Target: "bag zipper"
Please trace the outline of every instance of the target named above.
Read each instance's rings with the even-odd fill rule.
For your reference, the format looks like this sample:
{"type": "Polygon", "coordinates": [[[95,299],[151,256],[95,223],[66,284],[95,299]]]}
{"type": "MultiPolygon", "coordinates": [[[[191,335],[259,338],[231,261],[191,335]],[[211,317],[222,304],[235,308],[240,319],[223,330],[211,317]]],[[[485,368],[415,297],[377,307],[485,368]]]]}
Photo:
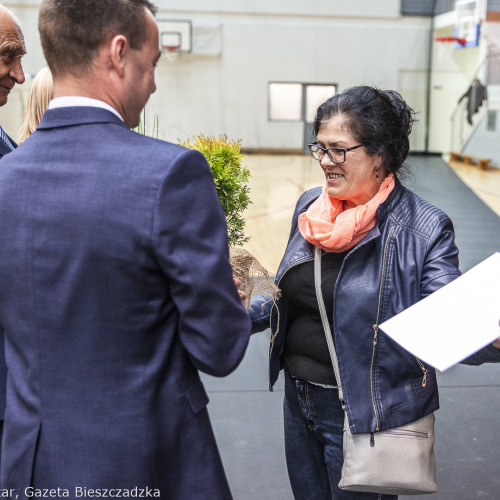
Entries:
{"type": "MultiPolygon", "coordinates": [[[[374,332],[372,355],[370,370],[371,395],[373,408],[376,422],[376,431],[380,431],[380,424],[378,414],[376,407],[374,394],[373,373],[374,361],[375,355],[375,351],[378,340],[378,326],[380,314],[380,310],[381,300],[383,285],[385,270],[386,260],[386,256],[389,239],[394,226],[391,226],[387,237],[384,246],[383,261],[379,293],[377,316],[376,321],[374,325],[372,325],[374,332]]],[[[370,445],[374,447],[374,441],[373,434],[372,432],[370,445]]]]}
{"type": "Polygon", "coordinates": [[[424,439],[428,439],[429,437],[428,433],[419,431],[399,429],[394,427],[393,429],[389,429],[379,434],[379,435],[398,436],[403,436],[424,439]]]}
{"type": "MultiPolygon", "coordinates": [[[[429,439],[429,434],[425,432],[395,428],[389,429],[378,433],[378,436],[383,437],[383,436],[396,437],[402,437],[416,439],[429,439]]],[[[373,447],[375,446],[375,433],[371,431],[370,436],[370,446],[373,447]]]]}

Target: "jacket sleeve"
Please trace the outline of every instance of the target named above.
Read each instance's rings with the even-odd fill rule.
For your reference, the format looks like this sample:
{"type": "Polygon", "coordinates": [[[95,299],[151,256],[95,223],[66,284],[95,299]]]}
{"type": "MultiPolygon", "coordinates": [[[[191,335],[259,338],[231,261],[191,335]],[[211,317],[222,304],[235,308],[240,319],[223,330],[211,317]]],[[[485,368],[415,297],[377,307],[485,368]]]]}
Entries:
{"type": "Polygon", "coordinates": [[[460,363],[470,365],[480,365],[484,363],[500,363],[500,350],[492,346],[494,345],[489,345],[467,358],[460,363]]]}
{"type": "Polygon", "coordinates": [[[264,331],[270,327],[270,318],[271,312],[273,305],[272,299],[258,295],[254,295],[252,298],[249,310],[250,317],[252,322],[252,328],[251,332],[252,334],[264,331]]]}
{"type": "MultiPolygon", "coordinates": [[[[454,231],[452,222],[448,217],[444,217],[437,224],[429,241],[421,288],[422,298],[425,297],[459,277],[461,273],[458,268],[458,250],[454,242],[454,231]]],[[[500,351],[491,345],[489,345],[462,361],[463,364],[478,365],[488,362],[500,362],[500,351]]]]}
{"type": "Polygon", "coordinates": [[[455,235],[452,222],[447,216],[443,215],[435,226],[429,239],[423,269],[421,283],[421,298],[424,298],[444,286],[450,283],[461,275],[458,265],[458,249],[455,244],[455,235]]]}
{"type": "Polygon", "coordinates": [[[227,228],[224,214],[216,192],[210,167],[201,153],[186,149],[174,161],[167,171],[157,196],[153,232],[156,242],[157,259],[166,277],[172,299],[179,313],[178,328],[181,341],[196,368],[211,375],[224,376],[233,371],[241,361],[249,341],[250,329],[249,317],[242,304],[235,286],[229,259],[227,228]]]}

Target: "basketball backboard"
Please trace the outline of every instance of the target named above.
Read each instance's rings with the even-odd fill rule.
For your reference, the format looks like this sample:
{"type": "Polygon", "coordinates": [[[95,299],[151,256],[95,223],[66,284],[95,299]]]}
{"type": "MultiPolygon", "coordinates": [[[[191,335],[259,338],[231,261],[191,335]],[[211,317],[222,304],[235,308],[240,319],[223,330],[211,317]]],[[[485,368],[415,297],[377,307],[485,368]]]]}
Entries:
{"type": "Polygon", "coordinates": [[[455,48],[474,47],[478,47],[482,20],[483,22],[486,18],[487,4],[487,0],[457,0],[455,5],[456,19],[454,30],[454,36],[465,40],[465,44],[455,44],[455,48]]]}
{"type": "Polygon", "coordinates": [[[192,51],[192,22],[189,20],[165,19],[160,19],[157,21],[160,35],[160,48],[162,52],[175,53],[188,53],[192,51]]]}

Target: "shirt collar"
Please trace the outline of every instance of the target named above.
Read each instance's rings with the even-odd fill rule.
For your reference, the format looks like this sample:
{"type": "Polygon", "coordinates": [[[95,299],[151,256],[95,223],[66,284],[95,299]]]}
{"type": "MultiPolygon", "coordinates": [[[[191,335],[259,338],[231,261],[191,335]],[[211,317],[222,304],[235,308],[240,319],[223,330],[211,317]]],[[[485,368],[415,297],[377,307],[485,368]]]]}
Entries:
{"type": "Polygon", "coordinates": [[[79,96],[65,96],[52,99],[49,104],[49,109],[54,109],[64,107],[76,107],[81,106],[92,107],[96,107],[105,109],[113,113],[123,121],[123,118],[117,110],[105,102],[103,101],[87,97],[79,96]]]}

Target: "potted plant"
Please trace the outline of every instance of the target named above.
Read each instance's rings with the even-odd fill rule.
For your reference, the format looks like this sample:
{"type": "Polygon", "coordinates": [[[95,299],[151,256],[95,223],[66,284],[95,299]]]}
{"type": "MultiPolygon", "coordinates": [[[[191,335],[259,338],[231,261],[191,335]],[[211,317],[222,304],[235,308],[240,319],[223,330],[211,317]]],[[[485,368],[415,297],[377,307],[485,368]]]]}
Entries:
{"type": "Polygon", "coordinates": [[[241,289],[246,293],[245,305],[248,309],[252,293],[258,293],[276,301],[279,295],[279,290],[275,285],[267,270],[259,263],[255,257],[241,247],[249,238],[244,234],[245,222],[242,214],[251,202],[249,192],[248,182],[251,176],[250,172],[242,162],[244,157],[241,153],[241,140],[236,141],[228,139],[225,134],[218,137],[208,137],[200,135],[181,144],[182,146],[200,151],[206,158],[211,168],[217,193],[226,217],[230,250],[230,261],[233,268],[234,275],[242,281],[241,289]]]}

